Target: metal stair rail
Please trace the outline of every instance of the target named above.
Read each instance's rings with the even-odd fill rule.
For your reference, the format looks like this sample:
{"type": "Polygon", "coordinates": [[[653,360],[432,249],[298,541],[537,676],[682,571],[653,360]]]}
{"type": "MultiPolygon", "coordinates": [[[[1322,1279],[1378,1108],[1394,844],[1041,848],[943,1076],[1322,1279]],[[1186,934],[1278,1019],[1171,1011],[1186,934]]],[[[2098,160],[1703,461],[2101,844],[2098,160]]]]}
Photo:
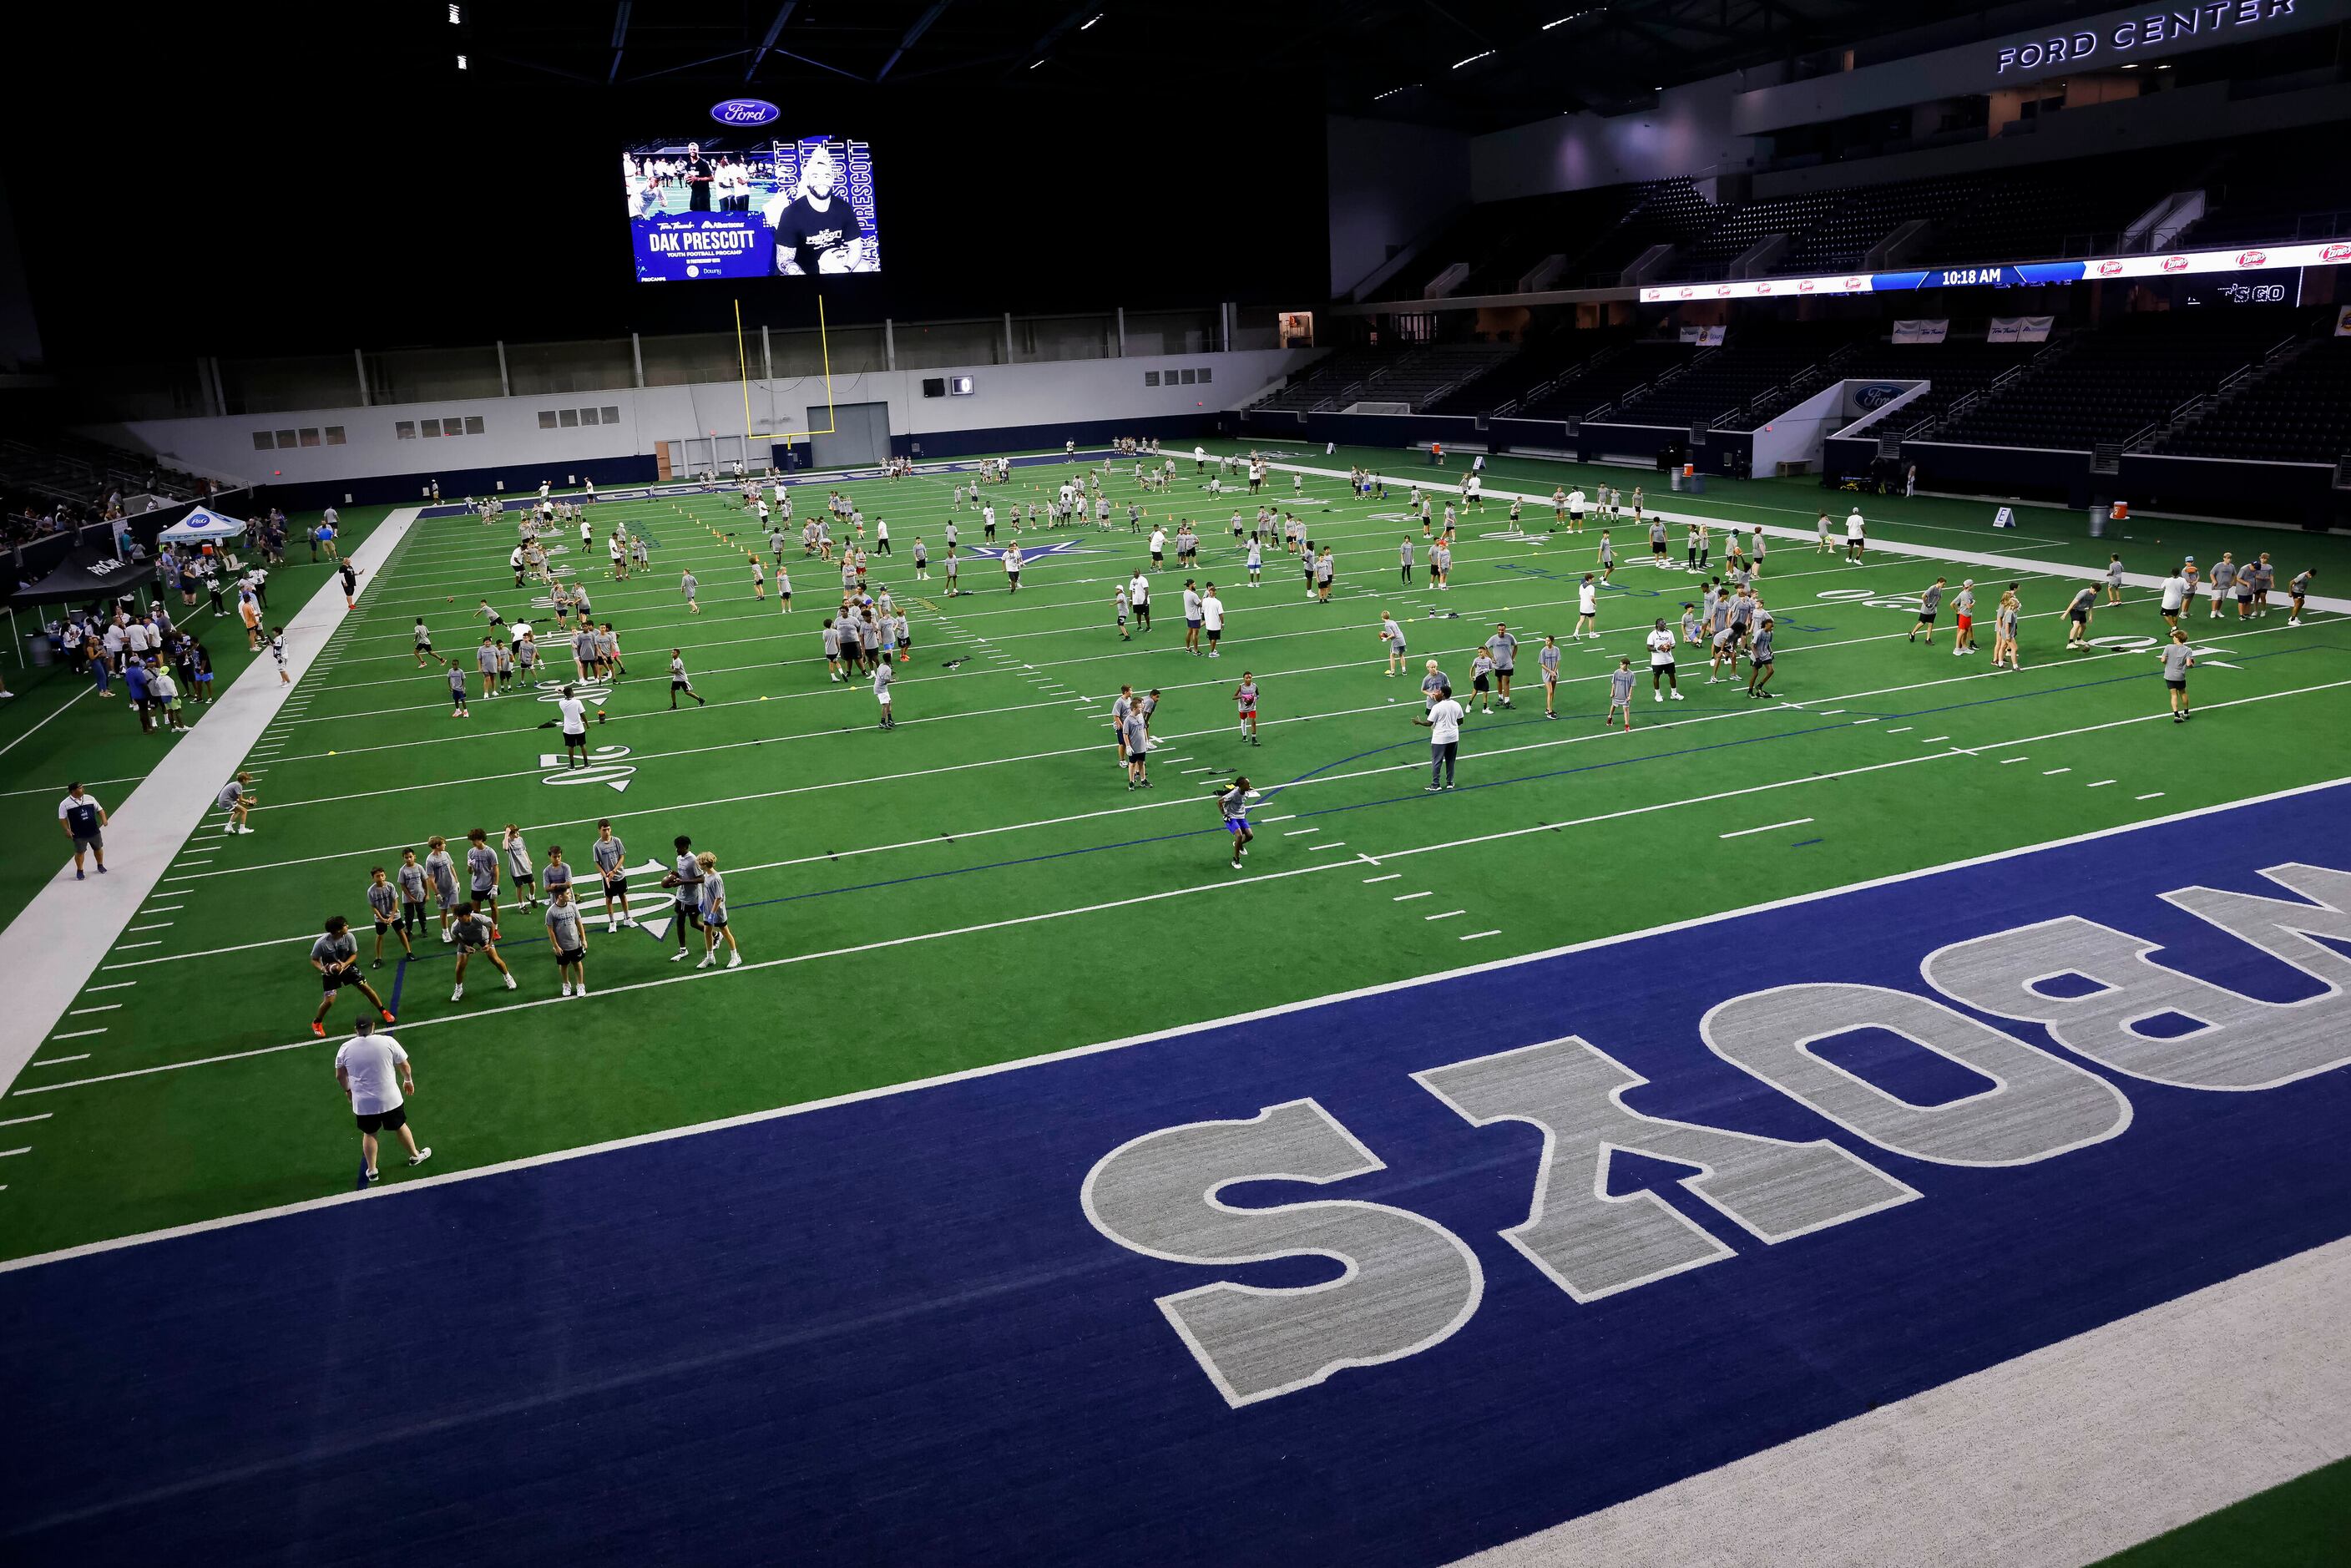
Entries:
{"type": "Polygon", "coordinates": [[[1629,341],[1620,341],[1603,348],[1593,354],[1573,363],[1554,376],[1497,406],[1493,414],[1506,417],[1530,402],[1537,402],[1574,380],[1625,355],[1634,345],[1629,341]]]}
{"type": "Polygon", "coordinates": [[[1720,348],[1701,348],[1682,363],[1671,367],[1650,380],[1626,391],[1578,416],[1582,420],[1601,420],[1604,415],[1622,409],[1646,396],[1661,389],[1682,377],[1721,352],[1720,348]]]}
{"type": "Polygon", "coordinates": [[[2158,423],[2135,436],[2126,450],[2132,451],[2168,444],[2169,440],[2249,389],[2264,381],[2314,348],[2324,335],[2331,335],[2331,318],[2321,320],[2330,329],[2327,333],[2307,332],[2293,334],[2268,347],[2258,361],[2242,364],[2224,376],[2210,392],[2199,394],[2173,410],[2158,423]]]}
{"type": "Polygon", "coordinates": [[[1755,423],[1775,402],[1784,399],[1788,406],[1813,394],[1863,346],[1859,340],[1796,371],[1785,381],[1755,395],[1711,421],[1709,428],[1737,431],[1755,429],[1755,423]]]}
{"type": "Polygon", "coordinates": [[[1904,441],[1924,439],[1930,432],[1956,420],[1960,414],[2057,360],[2071,350],[2077,339],[2071,334],[2053,340],[2040,351],[1997,376],[1984,387],[1957,399],[1939,413],[1928,415],[1901,433],[1904,441]]]}

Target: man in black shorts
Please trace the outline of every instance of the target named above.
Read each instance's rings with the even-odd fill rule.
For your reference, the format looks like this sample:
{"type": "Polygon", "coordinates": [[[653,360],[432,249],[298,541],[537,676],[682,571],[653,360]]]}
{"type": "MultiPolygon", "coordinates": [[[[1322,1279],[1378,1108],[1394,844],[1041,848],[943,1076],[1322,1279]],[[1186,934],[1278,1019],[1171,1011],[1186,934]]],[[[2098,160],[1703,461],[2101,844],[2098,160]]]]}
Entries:
{"type": "Polygon", "coordinates": [[[407,1165],[416,1166],[430,1159],[432,1148],[419,1146],[406,1119],[405,1096],[415,1093],[413,1067],[403,1047],[391,1036],[374,1034],[374,1020],[363,1016],[355,1021],[355,1036],[338,1050],[335,1071],[361,1135],[362,1163],[358,1185],[364,1186],[380,1180],[377,1159],[379,1132],[396,1133],[408,1153],[407,1165]]]}
{"type": "Polygon", "coordinates": [[[308,959],[322,979],[322,999],[310,1027],[315,1037],[324,1038],[323,1021],[343,986],[358,988],[378,1010],[386,1024],[397,1021],[381,998],[356,970],[357,941],[350,933],[347,918],[337,915],[325,922],[323,936],[315,941],[308,959]]]}

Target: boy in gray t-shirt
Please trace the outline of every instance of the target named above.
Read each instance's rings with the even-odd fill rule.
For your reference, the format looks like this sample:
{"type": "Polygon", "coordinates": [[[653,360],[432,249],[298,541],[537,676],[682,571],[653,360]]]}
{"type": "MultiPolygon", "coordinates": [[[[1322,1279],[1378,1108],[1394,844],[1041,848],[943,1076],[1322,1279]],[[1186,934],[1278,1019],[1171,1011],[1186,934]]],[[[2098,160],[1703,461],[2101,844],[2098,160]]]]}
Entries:
{"type": "Polygon", "coordinates": [[[558,965],[561,996],[586,995],[584,967],[586,938],[580,910],[573,897],[569,881],[551,892],[544,920],[558,965]]]}
{"type": "Polygon", "coordinates": [[[2170,641],[2158,649],[2169,697],[2172,721],[2176,723],[2187,723],[2190,717],[2187,684],[2189,671],[2194,666],[2195,660],[2184,630],[2174,629],[2170,641]]]}
{"type": "Polygon", "coordinates": [[[323,936],[315,940],[308,959],[322,979],[322,998],[310,1026],[313,1036],[325,1037],[324,1020],[341,988],[349,986],[360,990],[375,1008],[387,1024],[396,1021],[380,996],[359,976],[356,960],[357,944],[344,917],[338,915],[326,920],[323,936]]]}

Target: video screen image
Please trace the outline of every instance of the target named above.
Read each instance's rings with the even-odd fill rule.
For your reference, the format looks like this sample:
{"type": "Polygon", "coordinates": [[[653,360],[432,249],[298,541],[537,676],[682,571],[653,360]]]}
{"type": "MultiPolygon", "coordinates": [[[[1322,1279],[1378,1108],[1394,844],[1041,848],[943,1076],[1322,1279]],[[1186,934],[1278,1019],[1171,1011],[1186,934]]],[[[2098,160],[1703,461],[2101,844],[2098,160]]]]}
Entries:
{"type": "Polygon", "coordinates": [[[880,272],[870,144],[834,137],[748,140],[722,134],[714,137],[646,141],[624,151],[623,170],[637,278],[643,282],[880,272]]]}

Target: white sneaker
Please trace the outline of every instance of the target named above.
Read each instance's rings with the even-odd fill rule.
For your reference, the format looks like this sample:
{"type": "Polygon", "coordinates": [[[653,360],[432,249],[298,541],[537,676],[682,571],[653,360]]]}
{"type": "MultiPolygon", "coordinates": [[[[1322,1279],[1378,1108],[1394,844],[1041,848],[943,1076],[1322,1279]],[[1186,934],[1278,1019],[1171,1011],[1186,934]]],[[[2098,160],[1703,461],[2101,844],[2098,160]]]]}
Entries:
{"type": "Polygon", "coordinates": [[[730,953],[730,956],[726,967],[730,968],[740,967],[743,961],[738,951],[730,953]]]}
{"type": "Polygon", "coordinates": [[[681,946],[673,955],[669,961],[675,962],[684,959],[687,955],[687,949],[681,946]]]}
{"type": "Polygon", "coordinates": [[[420,1166],[429,1160],[434,1151],[430,1145],[421,1147],[415,1155],[409,1157],[406,1163],[411,1166],[420,1166]]]}
{"type": "Polygon", "coordinates": [[[462,1000],[464,996],[464,984],[460,983],[454,988],[451,998],[453,1002],[462,1000]]]}
{"type": "Polygon", "coordinates": [[[573,994],[572,986],[568,982],[561,984],[559,993],[562,998],[569,998],[573,994]]]}
{"type": "Polygon", "coordinates": [[[1665,700],[1663,693],[1653,690],[1653,701],[1661,703],[1665,700]]]}
{"type": "Polygon", "coordinates": [[[588,988],[583,982],[577,985],[574,995],[583,998],[588,994],[588,988]]]}
{"type": "Polygon", "coordinates": [[[1669,694],[1671,700],[1676,701],[1685,700],[1682,694],[1677,688],[1669,694]]]}
{"type": "Polygon", "coordinates": [[[2303,624],[2299,618],[2289,618],[2286,624],[2290,627],[2299,627],[2303,624]]]}
{"type": "Polygon", "coordinates": [[[511,990],[517,988],[517,982],[512,973],[508,973],[504,976],[505,988],[511,990]]]}
{"type": "Polygon", "coordinates": [[[713,967],[716,962],[715,953],[706,953],[704,958],[694,967],[698,969],[713,967]]]}

